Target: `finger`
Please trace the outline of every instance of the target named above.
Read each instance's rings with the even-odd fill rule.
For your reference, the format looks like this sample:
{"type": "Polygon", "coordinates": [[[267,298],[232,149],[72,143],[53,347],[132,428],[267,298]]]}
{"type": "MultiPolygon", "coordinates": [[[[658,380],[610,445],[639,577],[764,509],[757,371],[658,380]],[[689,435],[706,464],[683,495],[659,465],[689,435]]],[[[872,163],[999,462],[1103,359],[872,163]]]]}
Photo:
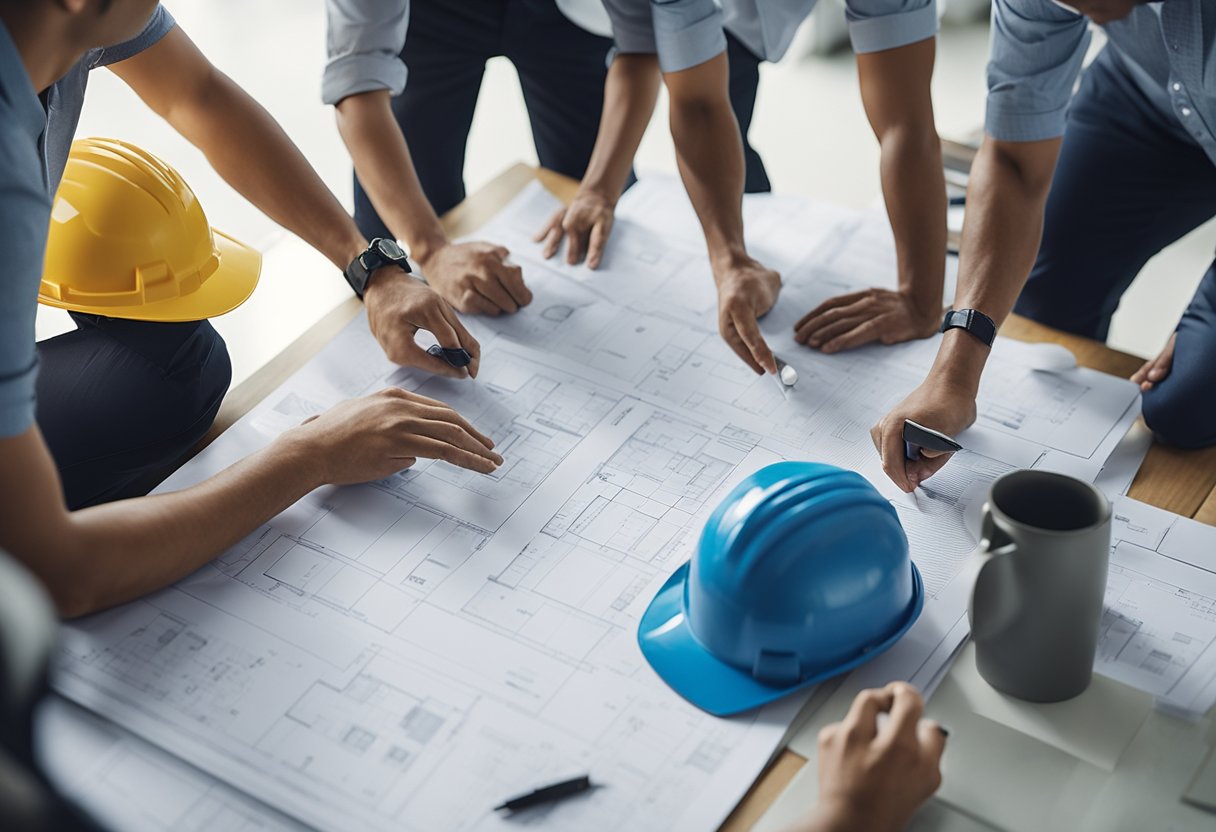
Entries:
{"type": "Polygon", "coordinates": [[[906,468],[905,447],[901,432],[887,427],[890,419],[885,419],[871,430],[871,437],[880,455],[880,459],[883,470],[895,485],[906,493],[912,492],[915,487],[909,480],[906,468]]]}
{"type": "Polygon", "coordinates": [[[462,468],[488,474],[493,472],[498,466],[493,460],[479,454],[473,453],[429,437],[411,435],[410,442],[416,449],[417,456],[444,461],[462,468]]]}
{"type": "Polygon", "coordinates": [[[501,314],[501,310],[487,298],[478,291],[474,289],[468,291],[464,296],[464,303],[459,307],[462,312],[469,314],[480,314],[493,317],[501,314]]]}
{"type": "Polygon", "coordinates": [[[466,369],[470,377],[476,378],[479,369],[481,348],[478,340],[469,332],[453,309],[446,307],[443,311],[444,315],[457,334],[460,347],[464,349],[469,355],[471,360],[466,369]]]}
{"type": "Polygon", "coordinates": [[[589,233],[587,229],[569,222],[564,230],[568,236],[566,262],[570,265],[575,265],[582,260],[584,251],[589,233]]]}
{"type": "Polygon", "coordinates": [[[433,421],[443,421],[453,423],[472,436],[487,449],[493,449],[495,445],[493,440],[478,430],[460,414],[448,406],[429,406],[423,413],[426,418],[433,421]]]}
{"type": "Polygon", "coordinates": [[[803,341],[813,347],[819,347],[832,339],[857,327],[869,318],[864,313],[838,318],[815,329],[804,330],[806,337],[803,341]]]}
{"type": "MultiPolygon", "coordinates": [[[[463,450],[486,458],[499,465],[504,460],[481,440],[485,437],[479,438],[470,433],[460,424],[447,418],[425,420],[416,426],[415,431],[418,435],[429,436],[463,450]]],[[[450,415],[441,413],[441,417],[450,415]]]]}
{"type": "Polygon", "coordinates": [[[824,354],[832,354],[844,350],[853,349],[880,340],[880,326],[878,320],[871,317],[849,331],[835,337],[825,343],[821,349],[824,354]]]}
{"type": "Polygon", "coordinates": [[[830,310],[851,305],[864,299],[868,293],[865,289],[831,298],[823,302],[805,315],[797,323],[795,328],[800,328],[812,322],[830,310]]]}
{"type": "Polygon", "coordinates": [[[401,364],[418,368],[436,375],[452,378],[464,378],[467,374],[464,368],[454,367],[442,358],[430,354],[411,339],[408,344],[403,345],[399,359],[401,364]]]}
{"type": "Polygon", "coordinates": [[[733,352],[738,356],[758,375],[763,375],[764,369],[756,361],[751,352],[737,332],[732,322],[729,320],[722,326],[721,333],[724,339],[733,352]]]}
{"type": "Polygon", "coordinates": [[[592,227],[587,258],[587,268],[594,270],[602,263],[603,252],[612,226],[612,218],[605,218],[598,222],[592,227]]]}
{"type": "Polygon", "coordinates": [[[744,343],[757,363],[769,372],[776,375],[777,371],[775,360],[771,351],[760,332],[756,319],[746,312],[737,312],[732,315],[735,327],[744,343]]]}
{"type": "Polygon", "coordinates": [[[532,300],[532,294],[525,284],[522,275],[522,269],[518,266],[504,263],[499,266],[497,273],[498,281],[508,293],[518,308],[528,305],[532,300]]]}
{"type": "Polygon", "coordinates": [[[909,483],[914,487],[920,485],[946,465],[952,455],[952,453],[930,454],[922,449],[920,458],[916,460],[907,460],[905,464],[905,470],[909,483]]]}
{"type": "Polygon", "coordinates": [[[910,738],[914,736],[924,707],[922,698],[915,688],[904,682],[896,682],[886,686],[892,698],[890,717],[878,732],[882,739],[888,740],[903,736],[910,738]]]}
{"type": "Polygon", "coordinates": [[[1139,384],[1147,379],[1149,371],[1155,367],[1156,363],[1156,359],[1150,359],[1143,364],[1129,379],[1134,383],[1139,384]]]}
{"type": "MultiPolygon", "coordinates": [[[[538,232],[534,235],[533,242],[540,242],[550,237],[556,229],[560,236],[561,224],[564,218],[565,212],[565,208],[559,208],[550,217],[538,232]]],[[[549,250],[546,245],[546,252],[549,250]]]]}
{"type": "Polygon", "coordinates": [[[509,257],[510,253],[509,249],[501,245],[492,245],[489,250],[501,260],[504,261],[509,257]]]}
{"type": "Polygon", "coordinates": [[[479,283],[476,288],[477,293],[487,300],[495,310],[494,314],[513,313],[519,309],[509,294],[495,276],[490,279],[479,283]]]}
{"type": "Polygon", "coordinates": [[[832,325],[849,320],[870,317],[874,314],[874,307],[865,300],[846,305],[840,306],[827,310],[815,319],[807,324],[805,329],[810,330],[810,344],[815,347],[824,342],[832,335],[838,333],[839,329],[829,330],[832,325]]]}
{"type": "Polygon", "coordinates": [[[562,225],[562,220],[559,219],[550,229],[543,249],[542,254],[545,259],[550,259],[557,253],[564,236],[564,231],[562,225]]]}
{"type": "Polygon", "coordinates": [[[936,768],[939,764],[945,747],[948,734],[939,723],[930,719],[921,719],[917,727],[917,737],[923,754],[926,760],[936,768]]]}
{"type": "Polygon", "coordinates": [[[843,723],[851,735],[867,741],[872,740],[877,732],[877,718],[879,713],[889,710],[892,704],[892,693],[886,689],[868,689],[860,692],[853,701],[843,723]]]}

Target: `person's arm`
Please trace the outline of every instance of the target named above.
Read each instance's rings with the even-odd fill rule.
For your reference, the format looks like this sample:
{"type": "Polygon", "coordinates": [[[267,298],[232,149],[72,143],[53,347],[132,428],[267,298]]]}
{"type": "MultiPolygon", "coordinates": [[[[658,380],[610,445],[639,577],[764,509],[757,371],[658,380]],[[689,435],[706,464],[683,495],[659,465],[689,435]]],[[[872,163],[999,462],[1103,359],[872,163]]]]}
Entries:
{"type": "MultiPolygon", "coordinates": [[[[152,47],[109,67],[153,109],[202,152],[221,177],[268,216],[313,246],[342,271],[368,245],[353,221],[272,116],[202,54],[180,27],[175,27],[152,47]]],[[[443,347],[464,348],[477,357],[480,347],[464,329],[443,300],[423,284],[392,268],[376,272],[365,291],[370,327],[390,359],[443,375],[462,377],[466,373],[423,351],[413,340],[418,328],[430,330],[443,347]]]]}
{"type": "MultiPolygon", "coordinates": [[[[1045,204],[1061,142],[1057,139],[1029,142],[1002,142],[986,137],[971,169],[968,191],[968,219],[963,235],[959,281],[954,304],[957,309],[972,308],[984,313],[999,325],[1009,314],[1033,265],[1041,237],[1045,204]]],[[[902,490],[909,492],[944,465],[950,455],[934,455],[922,450],[923,458],[906,461],[902,435],[903,421],[909,419],[952,435],[969,426],[976,418],[975,400],[990,348],[962,329],[952,329],[945,333],[934,364],[924,382],[872,428],[872,437],[882,457],[883,469],[902,490]]]]}
{"type": "Polygon", "coordinates": [[[654,110],[661,81],[657,55],[644,54],[619,54],[614,59],[607,74],[603,109],[598,133],[588,168],[570,205],[557,211],[535,237],[536,242],[544,241],[543,256],[549,258],[556,254],[563,237],[567,238],[567,262],[573,265],[582,260],[585,252],[587,268],[597,269],[613,224],[615,207],[627,180],[632,163],[654,110]]]}
{"type": "Polygon", "coordinates": [[[493,315],[515,312],[533,300],[518,267],[507,263],[508,249],[482,242],[452,244],[421,188],[405,138],[392,112],[390,90],[380,89],[346,96],[336,104],[337,124],[360,180],[378,214],[394,235],[406,243],[412,257],[420,264],[429,283],[460,311],[493,315]]]}
{"type": "Polygon", "coordinates": [[[906,828],[914,813],[941,785],[940,761],[945,748],[947,733],[938,723],[923,718],[923,700],[917,691],[906,683],[895,682],[879,690],[866,690],[857,695],[844,721],[826,727],[819,733],[819,801],[812,813],[790,827],[787,832],[897,832],[906,828]],[[888,714],[880,727],[879,714],[888,714]]]}
{"type": "Polygon", "coordinates": [[[881,147],[881,177],[883,192],[896,243],[898,291],[873,288],[829,299],[801,319],[795,327],[797,340],[828,354],[875,342],[890,344],[933,335],[941,321],[946,245],[946,196],[939,137],[936,131],[930,89],[935,53],[935,37],[902,47],[857,55],[862,97],[867,115],[881,147]]]}
{"type": "Polygon", "coordinates": [[[394,387],[373,395],[346,402],[281,435],[269,446],[194,487],[157,496],[135,498],[72,512],[65,507],[56,467],[36,425],[0,443],[0,546],[18,558],[45,583],[63,616],[74,617],[121,603],[162,587],[199,568],[314,488],[327,483],[344,484],[381,479],[413,464],[417,457],[433,457],[487,474],[503,462],[490,441],[444,404],[394,387]]]}
{"type": "Polygon", "coordinates": [[[669,93],[671,130],[676,150],[678,168],[705,235],[711,266],[719,295],[719,330],[729,346],[755,373],[777,373],[773,354],[760,333],[757,319],[772,308],[781,287],[780,275],[748,256],[743,236],[742,197],[744,186],[744,162],[741,137],[728,97],[728,66],[726,52],[688,69],[663,74],[669,93]]]}

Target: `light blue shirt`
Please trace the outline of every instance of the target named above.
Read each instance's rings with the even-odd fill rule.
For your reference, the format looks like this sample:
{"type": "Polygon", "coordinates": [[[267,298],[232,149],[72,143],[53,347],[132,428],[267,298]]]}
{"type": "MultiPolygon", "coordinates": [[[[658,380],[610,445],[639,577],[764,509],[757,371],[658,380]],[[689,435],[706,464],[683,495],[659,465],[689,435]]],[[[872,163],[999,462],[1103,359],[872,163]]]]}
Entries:
{"type": "MultiPolygon", "coordinates": [[[[655,53],[664,72],[680,71],[706,62],[726,49],[724,29],[740,40],[746,47],[763,60],[776,61],[785,55],[798,27],[815,6],[817,0],[723,0],[721,9],[713,0],[603,0],[613,25],[613,35],[618,53],[655,53]]],[[[854,51],[861,53],[884,51],[933,37],[938,29],[934,0],[846,0],[846,18],[854,51]]]]}
{"type": "MultiPolygon", "coordinates": [[[[1060,137],[1064,133],[1067,107],[1090,40],[1087,18],[1046,0],[993,0],[991,57],[988,69],[987,134],[1004,141],[1036,141],[1060,137]]],[[[1113,57],[1171,127],[1180,128],[1216,162],[1216,4],[1199,0],[1166,0],[1156,8],[1138,5],[1126,19],[1104,25],[1113,57]]]]}
{"type": "Polygon", "coordinates": [[[22,434],[34,423],[37,358],[34,327],[38,289],[42,271],[51,209],[50,190],[42,145],[46,122],[45,113],[19,54],[5,26],[0,21],[0,271],[0,439],[22,434]]]}
{"type": "MultiPolygon", "coordinates": [[[[400,95],[406,86],[408,69],[401,57],[408,31],[411,0],[326,0],[327,28],[327,61],[322,78],[322,101],[332,106],[348,96],[379,90],[388,90],[392,96],[400,95]]],[[[571,22],[593,33],[601,34],[603,13],[598,0],[554,0],[556,6],[571,22]]],[[[444,0],[455,4],[463,0],[444,0]]]]}
{"type": "Polygon", "coordinates": [[[159,6],[142,34],[119,46],[92,50],[59,81],[45,92],[46,109],[35,90],[18,52],[5,27],[0,22],[0,438],[20,435],[33,424],[35,416],[35,383],[38,363],[35,333],[38,288],[42,276],[52,197],[64,170],[83,103],[89,69],[126,59],[158,41],[174,24],[169,14],[159,6]]]}

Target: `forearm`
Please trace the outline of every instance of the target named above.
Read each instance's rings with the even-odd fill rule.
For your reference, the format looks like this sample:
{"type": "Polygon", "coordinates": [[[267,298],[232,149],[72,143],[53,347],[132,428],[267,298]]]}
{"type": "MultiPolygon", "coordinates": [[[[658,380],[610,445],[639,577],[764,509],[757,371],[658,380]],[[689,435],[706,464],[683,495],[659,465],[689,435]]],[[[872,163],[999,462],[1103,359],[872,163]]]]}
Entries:
{"type": "Polygon", "coordinates": [[[746,259],[741,206],[744,183],[744,162],[741,138],[726,91],[726,55],[722,54],[706,63],[683,72],[671,73],[667,79],[671,100],[671,127],[680,173],[704,232],[711,261],[716,266],[746,259]],[[691,83],[680,77],[695,74],[703,76],[691,83]],[[686,85],[699,88],[690,94],[685,93],[686,85]]]}
{"type": "Polygon", "coordinates": [[[172,126],[203,152],[212,166],[228,184],[272,219],[310,244],[340,269],[344,269],[365,244],[353,221],[273,117],[228,77],[214,69],[210,78],[188,98],[162,113],[172,126]]]}
{"type": "Polygon", "coordinates": [[[4,509],[3,546],[28,565],[47,586],[63,615],[73,617],[119,604],[165,586],[199,568],[321,483],[311,454],[289,434],[266,450],[253,454],[201,484],[179,492],[121,501],[68,513],[56,496],[59,487],[54,465],[40,440],[9,440],[4,457],[12,471],[23,471],[26,487],[14,492],[4,509]]]}
{"type": "Polygon", "coordinates": [[[897,126],[880,136],[881,152],[881,179],[885,202],[895,239],[899,288],[923,311],[939,314],[942,306],[946,249],[946,196],[939,139],[930,121],[925,125],[897,126]]]}
{"type": "Polygon", "coordinates": [[[336,114],[339,131],[350,154],[358,177],[381,218],[394,235],[406,244],[415,259],[425,260],[431,253],[447,244],[448,238],[422,189],[404,136],[392,113],[388,90],[351,95],[337,104],[336,114]]]}
{"type": "MultiPolygon", "coordinates": [[[[954,302],[955,309],[974,308],[989,316],[998,326],[1008,316],[1034,264],[1042,234],[1043,214],[1059,140],[1039,143],[1012,151],[1006,146],[986,138],[972,166],[968,190],[967,215],[962,244],[959,279],[954,302]]],[[[931,373],[948,378],[976,390],[989,350],[969,334],[957,329],[947,332],[931,373]]]]}
{"type": "Polygon", "coordinates": [[[609,69],[605,85],[604,107],[594,148],[581,187],[596,191],[614,205],[622,192],[634,159],[656,104],[661,78],[656,55],[624,54],[616,57],[609,69]]]}

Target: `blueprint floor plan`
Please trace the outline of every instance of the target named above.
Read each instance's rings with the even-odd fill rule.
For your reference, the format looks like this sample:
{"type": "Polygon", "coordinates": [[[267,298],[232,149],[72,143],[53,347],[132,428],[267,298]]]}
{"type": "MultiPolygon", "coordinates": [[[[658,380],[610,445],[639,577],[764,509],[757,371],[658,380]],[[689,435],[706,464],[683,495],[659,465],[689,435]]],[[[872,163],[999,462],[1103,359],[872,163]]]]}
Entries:
{"type": "MultiPolygon", "coordinates": [[[[612,254],[598,273],[542,259],[526,239],[552,209],[552,198],[537,187],[528,190],[480,235],[506,243],[522,266],[537,299],[517,316],[470,321],[484,352],[477,381],[442,380],[389,364],[360,316],[304,368],[162,486],[176,489],[215,473],[307,416],[346,398],[395,384],[449,402],[495,440],[507,463],[489,477],[426,461],[378,483],[316,490],[213,562],[168,590],[69,626],[54,682],[59,692],[140,738],[105,752],[131,762],[150,758],[141,742],[192,764],[193,792],[246,817],[264,803],[280,827],[292,817],[318,829],[483,830],[513,827],[491,810],[505,797],[586,771],[601,788],[536,813],[528,822],[552,829],[703,830],[717,828],[778,748],[801,703],[795,699],[729,721],[708,717],[668,690],[643,661],[634,636],[639,615],[670,573],[689,557],[708,512],[737,481],[765,464],[783,459],[816,459],[860,470],[896,505],[931,597],[921,621],[872,674],[924,681],[941,670],[965,636],[966,575],[982,500],[993,478],[1016,467],[1053,467],[1094,478],[1138,411],[1138,391],[1128,382],[1077,369],[1042,370],[1033,351],[1012,346],[993,354],[993,384],[981,393],[981,421],[961,437],[967,449],[913,496],[899,494],[882,473],[868,434],[870,425],[918,382],[935,342],[828,357],[794,344],[789,327],[816,300],[840,289],[839,253],[822,256],[835,272],[818,269],[815,242],[834,242],[830,217],[869,222],[810,201],[749,202],[749,217],[787,274],[781,304],[763,323],[772,346],[801,376],[793,391],[751,373],[720,343],[706,258],[695,244],[636,215],[673,196],[640,192],[614,230],[612,254]],[[801,247],[779,232],[778,214],[818,224],[801,247]]],[[[888,279],[863,252],[850,251],[856,281],[888,279]]]]}

